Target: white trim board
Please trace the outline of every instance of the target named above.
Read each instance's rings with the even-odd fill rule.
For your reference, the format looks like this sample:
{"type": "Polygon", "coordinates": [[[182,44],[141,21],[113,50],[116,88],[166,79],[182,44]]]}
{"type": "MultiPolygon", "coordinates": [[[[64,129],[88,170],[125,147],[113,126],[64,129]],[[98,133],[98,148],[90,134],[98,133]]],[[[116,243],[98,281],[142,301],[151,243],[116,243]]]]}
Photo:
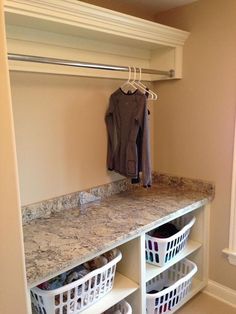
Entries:
{"type": "Polygon", "coordinates": [[[203,292],[225,303],[235,308],[236,308],[236,290],[234,290],[218,283],[214,281],[209,280],[208,283],[207,287],[203,290],[203,292]]]}
{"type": "MultiPolygon", "coordinates": [[[[36,17],[36,19],[30,19],[28,22],[32,28],[39,26],[37,19],[40,19],[40,28],[45,21],[56,23],[56,29],[62,24],[62,29],[69,25],[71,26],[70,31],[71,32],[74,25],[76,34],[78,29],[91,30],[105,34],[111,34],[115,35],[153,43],[175,47],[176,46],[183,46],[185,41],[189,35],[189,32],[181,30],[171,27],[118,12],[75,0],[67,0],[61,1],[53,0],[49,1],[41,0],[8,0],[5,1],[4,10],[8,19],[10,19],[11,24],[15,25],[17,13],[17,23],[21,23],[23,27],[26,26],[25,16],[27,18],[36,17]]],[[[48,30],[48,24],[46,24],[46,30],[48,30]]],[[[52,24],[49,25],[53,28],[52,24]]]]}
{"type": "Polygon", "coordinates": [[[231,198],[230,220],[229,241],[229,247],[223,250],[224,253],[228,255],[229,264],[236,265],[236,122],[235,125],[234,144],[233,161],[232,177],[231,198]]]}
{"type": "Polygon", "coordinates": [[[236,265],[236,252],[235,250],[225,249],[224,248],[223,253],[224,253],[228,255],[228,260],[230,264],[235,265],[236,265]]]}

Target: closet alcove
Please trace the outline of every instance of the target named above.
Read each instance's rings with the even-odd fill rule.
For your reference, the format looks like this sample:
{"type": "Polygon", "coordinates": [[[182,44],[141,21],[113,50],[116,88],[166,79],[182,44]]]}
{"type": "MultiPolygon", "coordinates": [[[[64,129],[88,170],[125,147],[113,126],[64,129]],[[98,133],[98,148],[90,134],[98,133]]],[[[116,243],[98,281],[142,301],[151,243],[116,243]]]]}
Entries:
{"type": "Polygon", "coordinates": [[[149,74],[142,70],[142,79],[150,82],[160,80],[178,79],[182,77],[183,44],[190,33],[78,1],[74,0],[59,1],[35,0],[31,1],[21,0],[6,0],[5,5],[6,31],[10,73],[11,71],[13,105],[15,112],[16,134],[18,140],[18,158],[21,183],[21,190],[31,189],[34,195],[29,197],[21,193],[22,205],[32,203],[85,188],[117,179],[116,175],[109,179],[101,170],[104,166],[106,146],[105,139],[105,127],[103,119],[110,94],[128,77],[128,71],[117,71],[44,63],[48,58],[80,62],[110,65],[126,67],[131,66],[140,67],[149,71],[164,71],[164,74],[149,74]],[[89,152],[85,153],[84,148],[87,141],[92,145],[98,146],[97,135],[101,140],[100,151],[104,151],[103,155],[99,153],[96,162],[89,152]],[[42,63],[17,60],[12,60],[11,54],[30,56],[33,60],[35,56],[42,58],[42,63]],[[30,171],[37,174],[32,176],[34,180],[41,179],[39,192],[33,192],[31,175],[26,176],[30,171]],[[78,171],[74,168],[78,158],[83,165],[78,171]],[[82,172],[83,183],[78,183],[78,175],[76,171],[82,172]],[[43,179],[44,171],[48,173],[53,180],[47,180],[43,179]],[[92,182],[87,179],[98,171],[97,180],[95,177],[92,182]],[[27,147],[33,152],[27,163],[27,147]],[[61,169],[59,164],[70,164],[67,168],[61,169]],[[39,143],[30,135],[35,133],[39,143]],[[77,152],[73,155],[69,153],[72,149],[77,152]],[[89,125],[96,129],[93,134],[89,125]],[[55,190],[50,187],[55,185],[59,187],[55,190]],[[46,145],[43,138],[47,138],[46,145]]]}
{"type": "MultiPolygon", "coordinates": [[[[133,66],[148,69],[143,72],[143,80],[152,82],[159,80],[182,79],[183,46],[190,33],[176,29],[74,0],[57,1],[35,0],[30,1],[22,0],[5,0],[8,54],[39,56],[45,59],[50,58],[89,63],[111,65],[123,67],[133,66]],[[149,69],[155,71],[165,71],[161,74],[154,74],[146,73],[149,69]],[[174,74],[169,76],[171,69],[174,74]]],[[[83,119],[85,124],[92,123],[95,127],[104,124],[103,117],[107,103],[99,107],[96,101],[100,101],[99,90],[103,88],[103,83],[98,81],[102,78],[109,82],[103,93],[108,98],[111,91],[117,84],[117,80],[127,80],[127,71],[100,70],[96,68],[77,67],[26,61],[9,59],[13,97],[13,104],[15,119],[34,113],[37,123],[29,118],[30,125],[26,125],[23,121],[17,122],[16,131],[20,130],[22,136],[27,133],[35,135],[39,130],[48,128],[48,132],[41,133],[40,143],[46,138],[49,144],[42,149],[54,150],[48,141],[57,146],[58,154],[66,154],[62,146],[60,150],[61,140],[72,146],[76,143],[76,134],[72,139],[68,136],[71,130],[77,132],[73,127],[79,119],[83,119]],[[67,117],[68,128],[65,133],[59,126],[61,137],[59,140],[55,128],[51,128],[55,136],[51,136],[50,124],[62,122],[65,106],[70,113],[67,117]],[[63,90],[53,99],[53,88],[62,86],[66,79],[64,104],[57,106],[56,100],[60,100],[63,90]],[[80,91],[84,88],[85,92],[82,96],[78,93],[78,101],[73,97],[68,100],[69,94],[69,88],[80,91]],[[24,76],[25,87],[20,92],[21,80],[24,76]],[[81,116],[77,118],[77,106],[81,107],[81,116]],[[37,116],[41,110],[45,110],[45,116],[37,116]],[[99,96],[87,95],[95,90],[99,96]],[[47,101],[43,105],[43,99],[45,95],[49,96],[47,101]],[[20,102],[16,104],[15,99],[21,94],[20,102]],[[42,89],[51,80],[47,91],[42,89]],[[23,114],[21,112],[24,99],[26,100],[23,114]],[[36,99],[29,104],[29,96],[36,99]],[[91,77],[94,81],[94,89],[91,85],[91,77]],[[42,91],[36,91],[38,83],[42,91]],[[50,108],[46,108],[49,102],[53,103],[50,108]],[[27,93],[32,86],[31,96],[27,93]],[[88,99],[89,107],[85,106],[88,99]],[[43,107],[40,109],[40,101],[43,107]],[[34,109],[35,103],[38,109],[34,109]],[[89,116],[93,111],[93,117],[89,116]],[[57,137],[58,143],[54,143],[57,137]]],[[[136,313],[145,313],[145,287],[146,281],[156,275],[157,271],[145,263],[143,254],[145,232],[129,241],[117,244],[123,251],[125,261],[132,265],[139,259],[139,264],[134,269],[121,263],[119,267],[118,287],[113,294],[113,298],[106,301],[109,306],[130,295],[130,303],[136,307],[136,313]]],[[[206,253],[207,249],[206,238],[207,208],[203,206],[197,209],[198,223],[194,230],[190,244],[185,256],[194,253],[193,259],[198,263],[200,274],[193,287],[190,298],[205,286],[207,275],[206,266],[207,262],[206,253]]],[[[28,195],[21,193],[23,205],[75,191],[73,187],[79,184],[76,180],[66,191],[58,180],[58,189],[54,189],[55,194],[51,194],[50,187],[45,186],[41,194],[37,191],[35,195],[28,195]],[[49,194],[44,194],[47,189],[49,194]]],[[[21,152],[25,149],[24,144],[18,137],[20,133],[16,135],[18,150],[22,161],[24,156],[21,152]]],[[[81,128],[79,136],[84,137],[84,142],[91,140],[93,136],[81,128]]],[[[102,130],[96,129],[98,138],[93,141],[98,142],[105,133],[105,124],[102,130]]],[[[78,149],[76,155],[69,159],[72,164],[77,162],[75,156],[80,156],[84,153],[78,149]]],[[[50,173],[51,177],[55,175],[60,166],[60,160],[51,160],[51,164],[58,163],[55,173],[50,173]]],[[[86,177],[87,165],[83,164],[84,177],[86,177]]],[[[49,171],[49,165],[43,169],[41,173],[49,171]]],[[[31,183],[26,180],[23,185],[22,189],[31,183]]],[[[84,180],[82,184],[89,186],[91,182],[84,180]]],[[[98,181],[105,174],[98,172],[98,181]]],[[[100,311],[104,310],[104,303],[100,303],[100,311]]],[[[93,309],[89,309],[84,313],[95,313],[93,309]]],[[[96,186],[104,182],[97,181],[92,183],[96,186]]],[[[47,160],[40,160],[41,164],[47,164],[47,160]]],[[[21,182],[23,169],[19,169],[21,182]]],[[[101,163],[104,156],[97,156],[101,163]]],[[[90,151],[91,161],[95,158],[90,151]]],[[[45,155],[45,151],[41,152],[41,157],[45,155]]],[[[73,168],[69,168],[68,172],[73,172],[73,168]]],[[[38,162],[33,155],[34,163],[38,162]]],[[[103,150],[105,155],[105,140],[103,150]]],[[[87,161],[85,155],[83,161],[87,161]]],[[[28,168],[25,163],[24,169],[28,168]]]]}

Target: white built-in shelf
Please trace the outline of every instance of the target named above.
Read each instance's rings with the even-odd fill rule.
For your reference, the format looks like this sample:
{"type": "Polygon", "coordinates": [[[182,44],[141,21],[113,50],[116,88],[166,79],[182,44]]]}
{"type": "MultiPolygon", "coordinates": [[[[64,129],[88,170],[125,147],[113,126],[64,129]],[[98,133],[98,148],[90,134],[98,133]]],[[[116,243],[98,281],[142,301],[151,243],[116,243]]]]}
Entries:
{"type": "MultiPolygon", "coordinates": [[[[172,78],[182,78],[182,55],[184,43],[189,35],[188,32],[103,8],[75,0],[54,1],[44,0],[5,0],[4,5],[6,21],[8,53],[25,54],[71,60],[125,66],[135,66],[150,69],[168,71],[173,69],[176,75],[172,78]]],[[[10,70],[17,71],[34,72],[95,77],[120,78],[127,78],[127,73],[119,72],[77,68],[18,61],[9,61],[10,70]]],[[[143,74],[143,79],[151,81],[170,78],[166,76],[143,74]]]]}
{"type": "Polygon", "coordinates": [[[115,276],[115,279],[114,286],[111,292],[110,292],[100,300],[98,302],[91,306],[87,309],[83,311],[83,314],[98,314],[102,313],[109,308],[122,300],[134,292],[139,288],[138,284],[124,276],[118,272],[117,272],[115,276]]]}
{"type": "Polygon", "coordinates": [[[203,245],[197,241],[189,240],[186,246],[180,254],[179,254],[168,263],[165,265],[161,267],[146,263],[146,282],[157,276],[168,268],[181,260],[197,250],[203,245]]]}
{"type": "Polygon", "coordinates": [[[197,265],[198,270],[193,279],[191,289],[187,296],[177,306],[173,313],[200,291],[207,285],[208,277],[208,240],[209,210],[210,204],[195,210],[196,221],[191,231],[191,234],[186,247],[179,255],[163,267],[156,266],[146,263],[145,258],[145,231],[141,234],[137,234],[137,237],[126,242],[119,246],[120,243],[117,244],[122,253],[122,259],[118,264],[114,285],[113,289],[99,301],[82,312],[84,314],[100,314],[119,302],[124,299],[128,301],[132,307],[134,314],[144,314],[146,311],[146,282],[152,278],[158,275],[179,261],[186,257],[187,257],[197,265]]]}

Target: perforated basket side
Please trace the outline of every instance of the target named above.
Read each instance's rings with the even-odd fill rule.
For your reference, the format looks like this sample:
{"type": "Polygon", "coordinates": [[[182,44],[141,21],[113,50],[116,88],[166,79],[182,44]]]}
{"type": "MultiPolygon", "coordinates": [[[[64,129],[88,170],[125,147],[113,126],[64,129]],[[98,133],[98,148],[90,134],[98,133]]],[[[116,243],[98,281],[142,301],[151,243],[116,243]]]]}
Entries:
{"type": "Polygon", "coordinates": [[[172,259],[179,253],[183,250],[187,243],[187,242],[191,227],[192,227],[196,220],[194,216],[181,230],[174,235],[168,238],[157,238],[150,235],[146,233],[145,242],[145,249],[146,261],[149,263],[154,264],[158,266],[163,266],[172,259]]]}
{"type": "Polygon", "coordinates": [[[117,304],[113,306],[102,314],[113,314],[117,311],[120,311],[121,313],[122,314],[132,314],[132,309],[130,305],[127,301],[123,300],[117,304]]]}
{"type": "Polygon", "coordinates": [[[151,280],[147,284],[147,292],[146,296],[147,302],[147,314],[161,314],[168,313],[175,308],[178,304],[189,292],[191,288],[192,278],[197,271],[197,267],[196,264],[186,259],[174,265],[167,270],[151,280]],[[162,290],[156,293],[148,294],[151,290],[162,290]],[[164,290],[161,289],[165,288],[164,290]]]}
{"type": "Polygon", "coordinates": [[[91,272],[82,278],[60,288],[53,290],[43,290],[36,287],[31,289],[31,296],[32,302],[38,313],[47,314],[74,314],[80,312],[97,301],[112,289],[113,286],[116,268],[116,264],[120,261],[122,256],[120,251],[117,250],[117,256],[107,264],[91,272]]]}

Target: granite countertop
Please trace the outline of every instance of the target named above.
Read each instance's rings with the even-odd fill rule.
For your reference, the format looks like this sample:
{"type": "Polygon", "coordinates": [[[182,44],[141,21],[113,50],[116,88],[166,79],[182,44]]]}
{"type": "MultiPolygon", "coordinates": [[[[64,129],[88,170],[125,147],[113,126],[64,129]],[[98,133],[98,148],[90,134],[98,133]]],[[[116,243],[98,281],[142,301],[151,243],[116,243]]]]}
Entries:
{"type": "Polygon", "coordinates": [[[26,267],[28,287],[32,287],[95,256],[108,250],[151,229],[156,226],[208,203],[213,197],[212,189],[200,190],[185,186],[180,187],[173,185],[163,183],[156,183],[149,189],[139,187],[114,195],[81,208],[69,209],[54,213],[50,217],[44,218],[39,218],[31,221],[23,227],[24,237],[26,267]]]}

